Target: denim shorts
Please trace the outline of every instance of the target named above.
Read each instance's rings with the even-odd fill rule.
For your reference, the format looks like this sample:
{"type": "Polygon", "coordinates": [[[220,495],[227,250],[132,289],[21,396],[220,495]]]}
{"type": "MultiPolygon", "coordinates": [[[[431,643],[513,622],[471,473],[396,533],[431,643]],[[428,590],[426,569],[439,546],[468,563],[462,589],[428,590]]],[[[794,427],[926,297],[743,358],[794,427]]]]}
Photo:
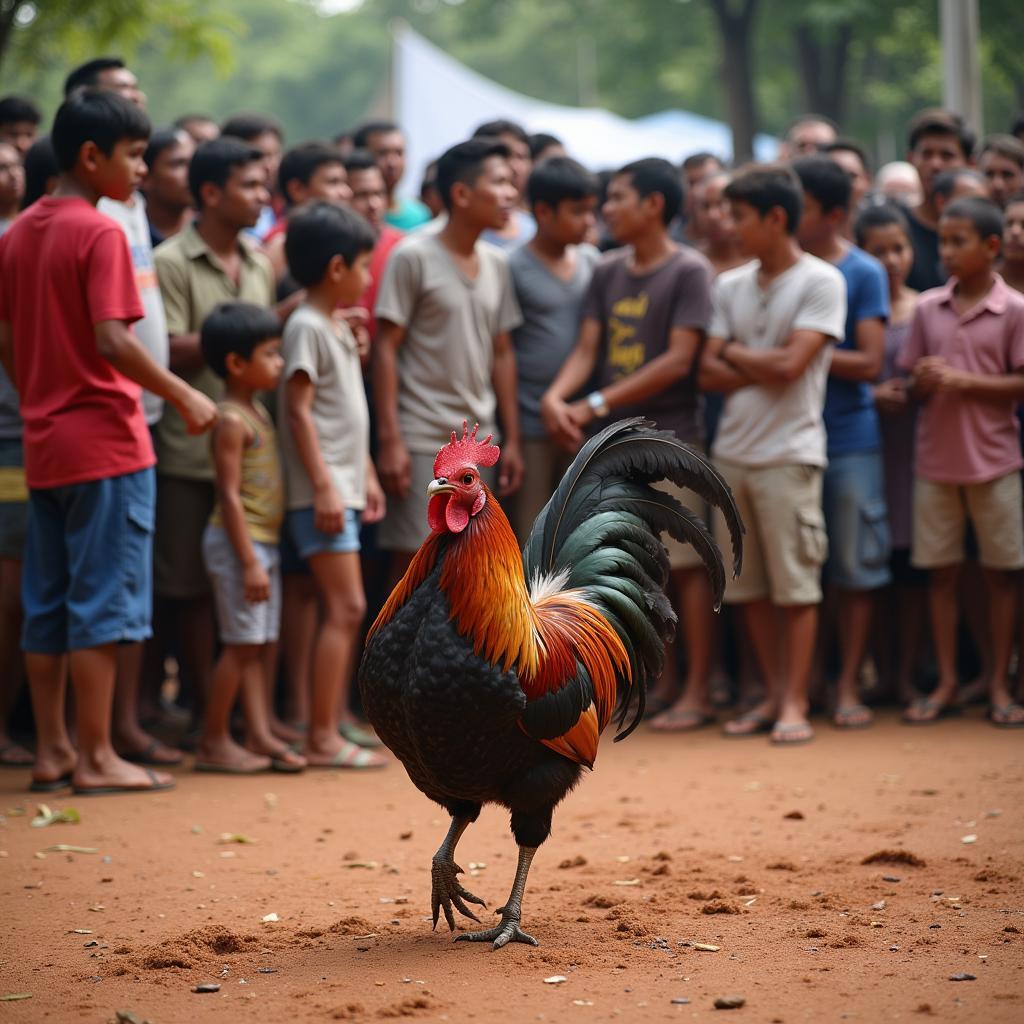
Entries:
{"type": "Polygon", "coordinates": [[[280,558],[277,545],[252,541],[257,558],[270,578],[270,595],[266,602],[250,603],[245,598],[242,565],[223,526],[208,525],[203,535],[202,548],[205,566],[212,585],[221,643],[233,645],[263,645],[278,640],[281,611],[281,585],[280,558]]]}
{"type": "Polygon", "coordinates": [[[360,514],[352,509],[345,509],[343,529],[338,534],[326,534],[316,528],[314,520],[314,510],[312,506],[304,508],[289,510],[286,515],[285,527],[288,531],[300,558],[307,559],[316,554],[329,553],[358,553],[360,549],[360,514]]]}
{"type": "Polygon", "coordinates": [[[829,557],[825,569],[826,581],[844,590],[872,590],[886,585],[892,580],[889,567],[890,537],[887,510],[885,500],[882,456],[879,452],[852,453],[831,457],[823,479],[823,508],[829,540],[829,557]]]}
{"type": "Polygon", "coordinates": [[[25,481],[22,443],[20,439],[0,439],[0,559],[21,560],[23,556],[28,516],[28,493],[25,481]]]}
{"type": "Polygon", "coordinates": [[[152,468],[133,473],[62,487],[30,490],[29,516],[22,576],[22,599],[24,608],[23,649],[31,653],[56,654],[114,643],[138,642],[151,636],[152,584],[152,553],[155,500],[155,476],[152,468]]]}

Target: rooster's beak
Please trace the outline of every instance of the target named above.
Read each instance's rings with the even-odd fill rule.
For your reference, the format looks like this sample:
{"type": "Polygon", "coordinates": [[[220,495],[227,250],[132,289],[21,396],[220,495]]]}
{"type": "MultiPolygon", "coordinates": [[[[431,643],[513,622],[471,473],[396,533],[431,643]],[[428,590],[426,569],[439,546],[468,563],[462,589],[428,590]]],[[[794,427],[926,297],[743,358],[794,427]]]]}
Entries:
{"type": "Polygon", "coordinates": [[[455,487],[448,483],[446,479],[442,478],[433,480],[428,484],[426,492],[429,499],[437,495],[447,493],[455,493],[455,487]]]}

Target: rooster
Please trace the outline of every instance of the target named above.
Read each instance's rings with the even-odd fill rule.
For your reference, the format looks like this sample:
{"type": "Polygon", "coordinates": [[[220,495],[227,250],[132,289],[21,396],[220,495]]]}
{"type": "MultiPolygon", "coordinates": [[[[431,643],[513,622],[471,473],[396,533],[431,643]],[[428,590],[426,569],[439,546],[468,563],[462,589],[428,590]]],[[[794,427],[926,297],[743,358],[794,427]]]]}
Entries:
{"type": "Polygon", "coordinates": [[[365,711],[379,736],[404,765],[414,785],[451,814],[451,827],[432,861],[432,912],[435,929],[442,909],[450,930],[455,931],[454,910],[480,924],[469,904],[486,905],[459,883],[455,846],[487,802],[507,806],[519,854],[514,883],[495,927],[457,935],[460,940],[539,944],[521,928],[522,903],[531,862],[550,832],[553,810],[594,764],[601,733],[618,711],[616,741],[630,734],[643,716],[645,686],[662,672],[665,642],[677,621],[663,590],[670,570],[660,531],[692,543],[706,564],[718,608],[726,582],[721,554],[701,520],[653,483],[666,478],[693,491],[722,510],[730,531],[735,571],[740,571],[742,526],[729,488],[702,455],[640,418],[610,424],[585,444],[534,525],[522,554],[504,512],[479,475],[498,461],[499,448],[466,429],[438,452],[428,493],[427,517],[431,532],[369,630],[359,675],[365,711]]]}

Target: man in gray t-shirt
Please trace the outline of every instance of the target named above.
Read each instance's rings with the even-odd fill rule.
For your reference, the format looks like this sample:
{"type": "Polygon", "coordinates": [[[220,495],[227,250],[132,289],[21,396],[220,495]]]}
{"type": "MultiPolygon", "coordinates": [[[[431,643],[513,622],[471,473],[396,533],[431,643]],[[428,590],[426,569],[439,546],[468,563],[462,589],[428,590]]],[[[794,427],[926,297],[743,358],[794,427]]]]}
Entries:
{"type": "Polygon", "coordinates": [[[449,220],[440,231],[411,235],[394,248],[386,268],[375,307],[379,330],[375,345],[374,402],[379,443],[378,474],[391,500],[377,537],[381,549],[393,551],[392,573],[397,580],[428,534],[425,495],[435,455],[464,420],[480,424],[480,435],[501,430],[502,452],[498,475],[498,495],[512,494],[520,484],[523,470],[516,390],[515,358],[509,334],[521,321],[504,253],[478,239],[484,228],[504,226],[516,202],[504,145],[478,138],[451,148],[438,160],[438,186],[449,210],[449,220]]]}
{"type": "Polygon", "coordinates": [[[597,178],[575,161],[565,157],[552,157],[533,168],[525,188],[538,229],[532,239],[509,256],[509,268],[524,322],[511,333],[516,355],[519,406],[525,468],[523,484],[512,499],[510,519],[521,544],[526,540],[535,519],[552,494],[573,458],[571,454],[551,443],[541,417],[541,399],[572,350],[578,333],[583,302],[600,254],[592,245],[580,244],[594,225],[598,188],[597,178]]]}

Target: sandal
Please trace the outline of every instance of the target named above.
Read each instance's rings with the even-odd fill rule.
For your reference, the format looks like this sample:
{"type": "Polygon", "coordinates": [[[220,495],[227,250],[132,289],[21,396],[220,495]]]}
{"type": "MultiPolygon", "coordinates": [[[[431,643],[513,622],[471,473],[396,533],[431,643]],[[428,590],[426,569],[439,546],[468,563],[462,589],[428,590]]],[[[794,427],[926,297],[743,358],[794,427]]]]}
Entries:
{"type": "Polygon", "coordinates": [[[355,723],[346,721],[339,724],[338,733],[348,742],[367,749],[377,749],[383,745],[376,735],[355,723]]]}
{"type": "Polygon", "coordinates": [[[183,753],[162,743],[155,738],[139,753],[122,753],[123,759],[140,765],[158,767],[173,767],[181,764],[184,759],[183,753]],[[163,758],[157,756],[162,750],[171,756],[163,758]]]}
{"type": "Polygon", "coordinates": [[[841,707],[837,707],[833,715],[833,724],[839,729],[860,729],[869,727],[873,722],[873,713],[867,705],[859,703],[841,707]]]}
{"type": "Polygon", "coordinates": [[[743,713],[725,724],[723,731],[726,737],[740,738],[770,732],[774,723],[774,718],[753,710],[743,713]]]}
{"type": "Polygon", "coordinates": [[[132,786],[119,786],[115,785],[109,786],[90,787],[72,786],[73,794],[80,796],[93,796],[138,793],[151,793],[174,789],[176,784],[173,780],[165,783],[158,782],[156,773],[151,769],[147,768],[145,773],[149,776],[150,785],[142,787],[132,786]]]}
{"type": "Polygon", "coordinates": [[[993,725],[1000,728],[1024,728],[1024,706],[1012,701],[1004,705],[992,705],[988,712],[988,718],[993,725]]]}
{"type": "Polygon", "coordinates": [[[716,721],[715,716],[695,709],[677,709],[667,708],[649,721],[649,727],[653,730],[661,732],[690,732],[698,730],[716,721]]]}
{"type": "Polygon", "coordinates": [[[796,745],[807,743],[814,739],[814,731],[809,722],[792,722],[790,723],[776,723],[771,730],[770,740],[772,744],[777,746],[796,745]]]}
{"type": "Polygon", "coordinates": [[[351,742],[347,740],[341,749],[327,762],[316,763],[312,761],[308,761],[307,767],[311,769],[352,769],[359,770],[383,768],[388,765],[388,760],[380,754],[351,742]]]}
{"type": "Polygon", "coordinates": [[[902,720],[904,724],[913,725],[924,725],[933,724],[943,718],[958,716],[961,712],[961,708],[952,703],[945,703],[932,697],[924,697],[914,701],[903,711],[902,720]]]}

